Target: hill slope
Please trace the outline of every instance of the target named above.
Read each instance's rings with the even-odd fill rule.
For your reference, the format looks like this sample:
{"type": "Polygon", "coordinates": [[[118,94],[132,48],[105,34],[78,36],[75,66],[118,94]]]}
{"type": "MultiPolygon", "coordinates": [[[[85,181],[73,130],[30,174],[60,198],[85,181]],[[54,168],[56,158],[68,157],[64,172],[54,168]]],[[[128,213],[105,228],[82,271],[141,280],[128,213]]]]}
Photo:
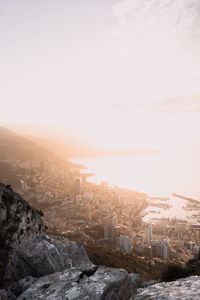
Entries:
{"type": "Polygon", "coordinates": [[[25,160],[45,160],[49,158],[53,158],[54,156],[50,151],[37,145],[30,140],[21,136],[6,128],[2,127],[0,127],[0,160],[13,159],[24,161],[25,160]]]}

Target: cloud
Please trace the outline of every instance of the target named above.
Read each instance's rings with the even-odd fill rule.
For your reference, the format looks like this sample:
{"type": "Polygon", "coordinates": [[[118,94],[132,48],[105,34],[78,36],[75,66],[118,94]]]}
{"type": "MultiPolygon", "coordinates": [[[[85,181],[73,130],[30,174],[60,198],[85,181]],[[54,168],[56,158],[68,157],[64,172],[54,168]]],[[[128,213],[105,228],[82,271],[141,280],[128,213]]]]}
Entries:
{"type": "Polygon", "coordinates": [[[183,113],[190,112],[199,113],[200,111],[200,95],[191,95],[193,96],[179,97],[174,97],[163,99],[155,103],[148,106],[144,109],[150,111],[155,112],[175,113],[183,113]]]}
{"type": "Polygon", "coordinates": [[[114,112],[135,111],[133,110],[148,112],[172,113],[184,113],[188,112],[195,113],[199,113],[200,111],[200,95],[189,95],[187,96],[165,97],[160,100],[156,101],[152,101],[127,103],[115,103],[105,106],[104,105],[104,109],[114,112]]]}
{"type": "Polygon", "coordinates": [[[199,30],[200,30],[200,0],[132,0],[118,0],[112,6],[112,17],[116,20],[115,33],[122,34],[127,36],[136,38],[139,40],[147,40],[152,42],[154,37],[154,42],[165,42],[168,40],[173,40],[177,43],[177,38],[180,43],[193,39],[197,39],[200,40],[199,30]]]}

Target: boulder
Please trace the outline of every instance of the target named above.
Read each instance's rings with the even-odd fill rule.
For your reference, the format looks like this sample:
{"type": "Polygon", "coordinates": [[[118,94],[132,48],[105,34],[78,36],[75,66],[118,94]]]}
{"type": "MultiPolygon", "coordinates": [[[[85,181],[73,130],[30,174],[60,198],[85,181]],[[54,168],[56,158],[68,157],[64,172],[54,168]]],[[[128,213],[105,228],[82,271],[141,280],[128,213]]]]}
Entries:
{"type": "Polygon", "coordinates": [[[65,238],[45,235],[40,235],[23,241],[16,249],[13,256],[6,269],[5,276],[9,290],[15,294],[20,299],[26,300],[31,299],[53,299],[57,300],[62,299],[105,299],[126,300],[136,293],[138,276],[133,274],[129,275],[125,270],[103,267],[98,267],[91,263],[85,251],[84,247],[76,242],[72,242],[65,238]]]}
{"type": "Polygon", "coordinates": [[[95,273],[90,276],[86,275],[75,267],[73,267],[63,272],[59,272],[49,275],[45,276],[41,278],[17,298],[20,300],[37,300],[41,299],[52,300],[68,300],[72,299],[77,300],[127,300],[132,296],[136,294],[133,287],[132,289],[132,282],[130,277],[128,273],[124,270],[105,267],[98,267],[95,273]]]}
{"type": "Polygon", "coordinates": [[[95,272],[97,267],[91,263],[87,255],[83,246],[75,242],[72,242],[65,238],[61,237],[50,236],[41,234],[32,238],[25,240],[19,245],[17,246],[13,255],[6,268],[5,273],[4,280],[8,288],[17,295],[18,295],[21,290],[21,287],[19,287],[19,280],[29,276],[36,278],[42,277],[53,273],[58,272],[71,268],[75,266],[79,270],[89,275],[95,272]]]}

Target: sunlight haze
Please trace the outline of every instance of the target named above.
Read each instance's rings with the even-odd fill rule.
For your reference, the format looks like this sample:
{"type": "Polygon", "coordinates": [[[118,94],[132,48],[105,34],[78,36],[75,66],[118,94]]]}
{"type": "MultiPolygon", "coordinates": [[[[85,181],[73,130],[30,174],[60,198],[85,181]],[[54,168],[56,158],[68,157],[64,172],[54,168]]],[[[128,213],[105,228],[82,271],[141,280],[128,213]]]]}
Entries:
{"type": "Polygon", "coordinates": [[[94,181],[107,181],[111,184],[130,187],[147,193],[163,195],[177,192],[200,198],[199,172],[200,166],[200,0],[99,0],[48,0],[33,1],[29,0],[7,1],[0,0],[0,126],[34,132],[34,128],[47,128],[48,133],[52,127],[63,133],[60,138],[67,144],[67,137],[80,142],[80,147],[108,150],[107,155],[100,153],[93,157],[71,157],[73,161],[85,164],[90,172],[95,172],[94,181]]]}

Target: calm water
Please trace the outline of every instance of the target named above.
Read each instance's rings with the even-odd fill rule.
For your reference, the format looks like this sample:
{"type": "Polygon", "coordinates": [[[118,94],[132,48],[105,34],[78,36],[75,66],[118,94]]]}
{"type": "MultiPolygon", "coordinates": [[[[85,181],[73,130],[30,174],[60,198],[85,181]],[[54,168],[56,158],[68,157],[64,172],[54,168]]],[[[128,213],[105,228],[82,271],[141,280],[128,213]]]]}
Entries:
{"type": "Polygon", "coordinates": [[[198,179],[197,175],[191,172],[187,165],[184,165],[184,168],[178,170],[170,164],[163,162],[163,156],[159,155],[151,155],[153,156],[133,157],[110,157],[76,158],[71,161],[78,163],[83,164],[88,168],[86,172],[95,173],[95,176],[90,178],[89,181],[98,182],[105,181],[109,183],[107,184],[130,188],[136,190],[147,193],[150,196],[164,196],[169,198],[169,200],[163,203],[170,205],[168,209],[151,206],[149,206],[145,212],[146,214],[144,220],[158,219],[163,218],[173,217],[190,221],[191,223],[195,223],[200,219],[200,215],[196,217],[192,217],[199,212],[196,208],[189,210],[184,209],[189,202],[185,200],[172,196],[173,193],[177,193],[200,200],[200,198],[193,190],[193,184],[197,178],[198,179]],[[183,172],[182,176],[180,176],[180,172],[183,172]]]}
{"type": "Polygon", "coordinates": [[[85,172],[95,173],[95,176],[90,178],[90,181],[97,182],[105,181],[109,184],[125,187],[144,192],[151,196],[169,196],[173,193],[183,194],[183,195],[200,199],[199,170],[196,164],[196,174],[191,166],[196,163],[191,162],[182,164],[183,160],[180,158],[173,155],[169,164],[170,153],[166,153],[158,154],[160,153],[148,156],[116,157],[105,157],[83,158],[75,158],[71,161],[78,163],[83,164],[88,168],[85,172]]]}

